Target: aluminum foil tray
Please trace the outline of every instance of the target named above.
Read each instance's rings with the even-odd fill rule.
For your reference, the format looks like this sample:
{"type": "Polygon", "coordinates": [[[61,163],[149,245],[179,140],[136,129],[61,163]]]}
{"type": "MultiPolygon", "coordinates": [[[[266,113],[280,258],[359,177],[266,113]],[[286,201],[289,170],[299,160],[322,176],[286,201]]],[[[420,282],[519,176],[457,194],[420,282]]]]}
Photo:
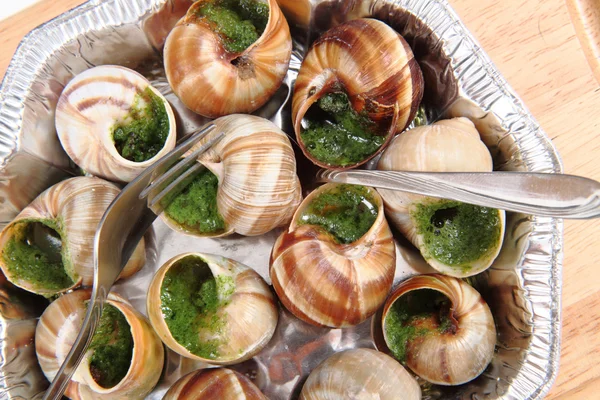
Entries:
{"type": "MultiPolygon", "coordinates": [[[[207,121],[187,110],[172,93],[165,77],[159,53],[169,30],[193,0],[93,0],[33,30],[23,40],[13,58],[0,89],[0,224],[6,224],[42,190],[77,171],[60,146],[54,127],[54,108],[63,87],[75,74],[98,64],[119,64],[139,70],[168,98],[176,112],[181,137],[207,121]]],[[[554,146],[445,0],[279,0],[292,27],[294,50],[287,79],[271,101],[257,112],[292,133],[289,106],[291,88],[307,47],[318,33],[339,22],[368,15],[388,23],[409,41],[422,68],[426,83],[425,103],[430,117],[467,116],[474,122],[493,155],[497,170],[521,170],[559,173],[563,170],[554,146]]],[[[476,380],[461,386],[449,388],[423,385],[425,399],[542,399],[557,375],[560,343],[560,313],[563,230],[562,221],[509,213],[503,250],[492,267],[476,278],[476,285],[490,305],[497,324],[498,338],[495,357],[485,372],[476,380]]],[[[335,351],[356,347],[373,347],[371,320],[350,329],[324,329],[305,325],[281,308],[279,325],[272,341],[260,355],[233,368],[248,374],[271,400],[295,399],[311,369],[335,351]]],[[[0,397],[15,399],[40,398],[48,385],[36,361],[32,339],[37,319],[47,303],[10,285],[0,275],[0,397]]],[[[191,238],[170,230],[159,220],[149,236],[148,265],[134,278],[117,285],[116,290],[127,297],[140,311],[145,312],[145,291],[154,272],[165,260],[190,249],[223,255],[251,266],[268,280],[268,259],[277,231],[255,239],[238,236],[222,239],[191,238]]],[[[397,282],[411,275],[430,271],[416,250],[398,236],[397,282]]],[[[179,376],[200,366],[170,352],[160,383],[149,398],[158,400],[179,376]]]]}

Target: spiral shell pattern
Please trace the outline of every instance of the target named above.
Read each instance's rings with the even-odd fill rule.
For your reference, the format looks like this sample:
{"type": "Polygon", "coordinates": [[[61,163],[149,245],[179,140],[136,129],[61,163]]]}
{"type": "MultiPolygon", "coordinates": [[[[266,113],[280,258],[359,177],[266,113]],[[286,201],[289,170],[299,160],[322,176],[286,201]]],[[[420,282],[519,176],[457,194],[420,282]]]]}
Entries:
{"type": "Polygon", "coordinates": [[[220,38],[203,19],[197,16],[198,9],[213,0],[200,0],[193,5],[170,33],[165,44],[164,54],[165,68],[169,83],[175,93],[188,108],[201,115],[213,118],[234,113],[249,113],[259,108],[272,96],[282,83],[288,68],[292,46],[289,28],[276,0],[265,0],[269,7],[269,18],[263,34],[251,45],[240,53],[232,53],[225,49],[220,38]]]}
{"type": "MultiPolygon", "coordinates": [[[[164,358],[163,345],[145,317],[137,311],[124,299],[110,292],[107,302],[119,310],[125,317],[130,327],[134,344],[131,362],[128,372],[119,383],[111,388],[102,388],[94,379],[90,371],[89,362],[91,351],[86,354],[68,386],[66,394],[70,399],[121,399],[142,398],[154,388],[161,374],[164,358]]],[[[36,329],[35,339],[36,351],[39,363],[48,380],[52,381],[63,363],[81,328],[91,294],[91,289],[82,289],[62,296],[48,306],[42,315],[36,329]]]]}
{"type": "MultiPolygon", "coordinates": [[[[461,117],[448,120],[441,120],[431,125],[421,126],[410,130],[394,138],[379,160],[377,169],[388,171],[455,172],[491,172],[493,168],[492,158],[487,148],[481,140],[478,131],[470,120],[461,117]]],[[[424,243],[423,236],[419,234],[411,213],[416,204],[423,204],[440,200],[419,195],[383,189],[378,189],[385,202],[386,217],[423,253],[424,243]]],[[[443,263],[433,258],[425,260],[435,269],[450,276],[463,277],[474,275],[488,268],[499,253],[502,246],[505,224],[505,211],[498,210],[501,226],[500,238],[495,247],[478,260],[472,263],[468,269],[457,268],[443,263]]]]}
{"type": "MultiPolygon", "coordinates": [[[[88,177],[74,177],[61,182],[51,187],[42,193],[13,220],[0,234],[0,256],[4,252],[7,244],[14,234],[15,226],[19,224],[37,221],[51,221],[58,225],[62,241],[63,253],[68,256],[63,258],[63,262],[67,271],[76,282],[70,287],[59,291],[63,292],[81,285],[91,286],[93,281],[93,250],[95,233],[99,222],[107,208],[120,191],[115,185],[98,178],[88,177]]],[[[53,295],[58,291],[37,287],[31,282],[13,276],[3,257],[0,257],[0,266],[9,281],[26,290],[45,295],[53,295]]],[[[141,269],[145,262],[145,246],[143,238],[118,278],[125,278],[130,276],[141,269]]]]}
{"type": "MultiPolygon", "coordinates": [[[[197,160],[218,176],[217,207],[226,224],[226,232],[215,236],[222,236],[235,232],[248,236],[261,235],[289,222],[302,197],[300,183],[296,173],[296,162],[293,149],[287,135],[271,122],[259,117],[248,115],[231,115],[217,119],[212,122],[216,127],[213,132],[226,134],[221,140],[206,152],[197,160]]],[[[162,219],[172,228],[195,236],[205,236],[185,229],[169,218],[166,214],[162,214],[162,219]]],[[[212,137],[212,133],[196,145],[190,152],[201,146],[212,137]]]]}
{"type": "Polygon", "coordinates": [[[421,389],[417,382],[397,361],[383,353],[370,349],[358,348],[337,353],[327,359],[311,372],[300,394],[300,400],[336,400],[343,399],[416,400],[421,399],[421,389]]]}
{"type": "Polygon", "coordinates": [[[359,239],[349,244],[340,244],[327,232],[319,226],[311,225],[298,225],[301,213],[317,195],[333,188],[336,184],[326,184],[314,191],[305,199],[296,212],[289,229],[276,240],[270,259],[270,276],[275,290],[282,304],[298,318],[313,325],[333,327],[345,327],[358,324],[373,314],[385,300],[393,281],[396,257],[393,237],[384,215],[382,200],[374,189],[367,188],[378,208],[377,218],[369,230],[359,239]]]}
{"type": "Polygon", "coordinates": [[[216,399],[239,400],[268,400],[255,385],[245,376],[235,371],[225,368],[217,368],[215,369],[208,369],[198,370],[188,374],[178,380],[169,390],[162,399],[165,400],[209,400],[216,399]]]}
{"type": "Polygon", "coordinates": [[[303,144],[301,135],[303,118],[313,104],[327,93],[341,90],[346,92],[355,111],[366,112],[369,118],[380,126],[380,135],[388,137],[378,152],[354,166],[362,164],[380,152],[396,133],[403,131],[410,123],[416,114],[423,95],[423,76],[410,47],[402,37],[385,23],[372,19],[355,19],[332,28],[315,41],[302,63],[294,88],[292,107],[292,118],[297,139],[305,155],[316,164],[328,168],[333,167],[321,163],[310,154],[303,144]]]}
{"type": "Polygon", "coordinates": [[[478,292],[467,283],[459,279],[437,274],[415,276],[401,283],[393,292],[384,305],[382,321],[384,336],[387,344],[385,324],[386,318],[394,302],[409,292],[422,289],[430,289],[440,292],[451,301],[450,313],[456,327],[452,333],[426,335],[408,344],[406,364],[413,372],[429,382],[442,385],[457,385],[468,382],[481,374],[490,362],[493,356],[496,342],[496,332],[494,320],[489,307],[478,292]]]}
{"type": "Polygon", "coordinates": [[[127,182],[132,180],[144,170],[175,147],[176,137],[175,117],[168,102],[141,74],[124,67],[107,65],[92,68],[79,74],[69,82],[61,94],[56,108],[56,129],[61,143],[66,152],[76,164],[89,173],[109,180],[127,182]],[[162,149],[151,158],[143,162],[135,162],[122,157],[116,149],[112,135],[112,128],[118,122],[123,120],[129,113],[136,100],[148,88],[163,101],[169,121],[169,133],[162,149]]]}
{"type": "Polygon", "coordinates": [[[148,315],[153,327],[163,342],[172,350],[185,357],[217,365],[228,365],[241,362],[252,357],[264,348],[274,334],[278,319],[278,312],[275,300],[265,281],[252,269],[242,264],[230,259],[213,255],[197,253],[184,253],[169,260],[159,269],[153,278],[148,291],[147,302],[148,315]],[[204,358],[192,353],[178,342],[171,333],[168,326],[163,317],[161,298],[162,284],[169,269],[188,256],[198,257],[207,264],[213,277],[225,276],[233,278],[234,288],[226,304],[220,306],[216,314],[224,323],[225,328],[218,333],[219,343],[217,350],[218,356],[213,359],[204,358]]]}

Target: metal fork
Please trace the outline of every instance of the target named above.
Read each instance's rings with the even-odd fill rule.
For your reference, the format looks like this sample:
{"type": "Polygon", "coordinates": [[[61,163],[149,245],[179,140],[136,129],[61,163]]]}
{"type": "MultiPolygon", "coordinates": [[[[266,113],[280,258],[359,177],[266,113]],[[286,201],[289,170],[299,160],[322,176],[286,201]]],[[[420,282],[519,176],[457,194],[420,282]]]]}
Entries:
{"type": "Polygon", "coordinates": [[[220,133],[212,137],[198,149],[179,162],[183,155],[215,128],[212,124],[191,135],[173,150],[146,170],[124,188],[108,207],[98,226],[94,242],[94,277],[92,293],[82,327],[70,351],[43,398],[56,400],[61,398],[72,376],[83,357],[90,343],[101,315],[104,303],[112,286],[121,272],[142,237],[166,205],[163,200],[181,191],[185,186],[179,184],[205,168],[200,164],[195,162],[196,158],[222,139],[224,133],[220,133]]]}
{"type": "Polygon", "coordinates": [[[600,182],[574,175],[543,173],[507,172],[473,173],[469,172],[455,173],[448,172],[444,173],[360,170],[344,171],[322,170],[317,175],[317,181],[357,184],[392,190],[396,190],[434,197],[444,198],[477,205],[540,216],[571,219],[587,219],[600,217],[600,182]]]}

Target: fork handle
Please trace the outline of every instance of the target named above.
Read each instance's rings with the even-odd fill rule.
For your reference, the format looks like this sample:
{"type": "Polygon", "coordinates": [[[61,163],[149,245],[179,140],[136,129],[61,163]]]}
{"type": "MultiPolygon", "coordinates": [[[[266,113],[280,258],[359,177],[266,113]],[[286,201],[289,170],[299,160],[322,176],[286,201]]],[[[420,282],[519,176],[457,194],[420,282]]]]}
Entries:
{"type": "Polygon", "coordinates": [[[318,176],[319,181],[366,185],[383,189],[396,190],[434,197],[444,198],[477,205],[540,216],[573,219],[584,219],[600,217],[600,183],[584,177],[562,174],[507,172],[475,173],[443,173],[358,170],[344,171],[322,170],[318,176]]]}

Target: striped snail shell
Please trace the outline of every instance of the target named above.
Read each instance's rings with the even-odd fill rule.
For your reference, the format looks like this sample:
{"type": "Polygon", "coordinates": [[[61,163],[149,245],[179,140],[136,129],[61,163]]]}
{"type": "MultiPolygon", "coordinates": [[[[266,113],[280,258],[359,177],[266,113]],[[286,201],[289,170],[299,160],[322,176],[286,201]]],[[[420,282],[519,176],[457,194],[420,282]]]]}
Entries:
{"type": "MultiPolygon", "coordinates": [[[[474,275],[487,269],[498,255],[502,246],[505,226],[505,212],[501,210],[491,209],[397,191],[378,189],[385,202],[386,216],[419,250],[429,264],[439,272],[456,277],[465,277],[474,275]],[[431,242],[436,230],[440,230],[437,237],[445,238],[445,229],[452,229],[453,225],[458,227],[459,221],[473,218],[461,218],[471,213],[489,221],[463,231],[456,235],[449,231],[455,239],[455,243],[434,248],[431,242]],[[476,253],[461,256],[459,249],[472,250],[476,248],[481,249],[476,253]],[[423,225],[423,218],[418,217],[423,210],[423,214],[434,212],[423,225]]],[[[388,171],[459,172],[491,172],[493,168],[492,159],[487,148],[481,140],[478,132],[472,122],[466,118],[455,118],[412,129],[396,137],[382,155],[378,164],[378,169],[388,171]]]]}
{"type": "MultiPolygon", "coordinates": [[[[234,113],[249,113],[259,108],[271,97],[280,86],[287,71],[292,49],[291,37],[288,25],[278,5],[276,0],[251,0],[257,3],[256,7],[268,6],[268,18],[262,34],[245,49],[228,47],[228,41],[218,33],[219,29],[203,14],[203,10],[216,5],[216,0],[201,0],[194,3],[168,36],[165,44],[164,53],[165,68],[168,80],[175,93],[188,108],[201,115],[213,118],[234,113]]],[[[229,1],[230,4],[241,1],[229,1]]]]}
{"type": "Polygon", "coordinates": [[[359,324],[373,314],[383,303],[391,287],[395,271],[395,246],[391,232],[384,215],[382,199],[373,188],[359,187],[355,190],[364,191],[364,199],[370,203],[376,216],[369,229],[357,239],[349,243],[341,243],[329,232],[321,226],[309,223],[303,223],[306,210],[310,210],[311,204],[323,195],[345,196],[345,193],[354,193],[348,186],[330,183],[320,187],[307,196],[294,215],[289,229],[279,236],[274,246],[270,260],[270,276],[275,290],[282,304],[298,318],[313,325],[333,327],[345,327],[359,324]]]}
{"type": "MultiPolygon", "coordinates": [[[[164,350],[161,342],[145,317],[137,311],[125,300],[117,295],[110,293],[103,312],[104,314],[108,306],[114,307],[124,318],[131,331],[133,344],[130,363],[124,376],[113,387],[104,387],[100,385],[102,372],[99,373],[93,361],[94,341],[76,370],[65,394],[72,399],[120,399],[143,398],[154,388],[161,374],[164,360],[164,350]]],[[[91,289],[82,289],[63,295],[49,305],[42,315],[36,328],[35,341],[36,351],[39,363],[48,380],[52,381],[63,363],[81,328],[91,294],[91,289]]]]}
{"type": "MultiPolygon", "coordinates": [[[[168,207],[161,216],[168,226],[181,232],[196,236],[224,236],[234,232],[249,236],[261,235],[289,222],[302,197],[300,183],[296,173],[296,162],[293,149],[287,135],[273,123],[261,117],[235,114],[219,118],[211,122],[216,126],[214,134],[224,134],[224,138],[199,157],[198,162],[206,167],[216,177],[212,204],[200,199],[195,205],[189,206],[191,202],[201,197],[206,198],[203,194],[194,195],[194,185],[200,185],[199,181],[190,185],[188,191],[168,207]],[[220,228],[211,230],[203,229],[200,223],[207,219],[195,211],[208,206],[213,212],[212,216],[220,221],[220,228]],[[190,222],[193,217],[197,224],[190,222]]],[[[213,136],[210,134],[193,148],[190,152],[201,146],[213,136]]]]}
{"type": "MultiPolygon", "coordinates": [[[[120,191],[115,185],[99,178],[89,177],[74,177],[61,182],[43,192],[0,232],[0,267],[10,282],[26,290],[48,296],[64,292],[82,285],[91,287],[93,279],[93,244],[97,227],[106,209],[120,191]]],[[[119,278],[126,278],[141,269],[145,262],[145,245],[142,239],[119,278]]]]}
{"type": "Polygon", "coordinates": [[[301,391],[299,400],[335,400],[342,399],[417,400],[421,399],[421,389],[416,380],[395,360],[386,354],[371,349],[359,348],[337,353],[327,359],[311,372],[301,391]]]}
{"type": "Polygon", "coordinates": [[[169,103],[141,74],[121,66],[105,65],[89,69],[77,75],[67,84],[58,101],[55,118],[57,133],[63,148],[75,163],[88,173],[113,181],[129,182],[149,166],[174,148],[176,140],[176,132],[175,117],[169,103]],[[161,136],[151,138],[152,142],[147,148],[140,145],[143,129],[161,136]],[[121,139],[117,132],[123,132],[121,139]],[[138,122],[137,128],[131,124],[138,122]]]}
{"type": "Polygon", "coordinates": [[[472,380],[483,372],[493,357],[496,341],[496,332],[494,320],[489,307],[478,292],[463,280],[438,274],[415,276],[401,283],[393,292],[384,305],[382,317],[383,335],[387,346],[396,357],[401,356],[402,362],[416,374],[429,382],[441,385],[459,385],[472,380]],[[394,337],[399,323],[409,327],[415,332],[394,337]],[[394,317],[395,310],[403,310],[394,317]],[[413,320],[409,319],[415,314],[419,315],[413,320]],[[440,293],[443,303],[439,302],[440,293]],[[404,315],[399,320],[397,315],[404,315]]]}
{"type": "Polygon", "coordinates": [[[401,132],[408,126],[415,116],[423,95],[423,76],[410,47],[400,35],[385,23],[372,19],[363,18],[349,21],[332,28],[315,41],[303,61],[294,88],[292,107],[292,118],[297,139],[305,155],[314,163],[325,168],[341,169],[354,167],[363,164],[384,149],[394,135],[401,132]],[[329,94],[338,92],[345,93],[353,110],[375,123],[374,134],[385,138],[379,149],[357,161],[350,161],[343,166],[317,159],[306,145],[302,134],[309,111],[320,99],[329,94]]]}
{"type": "Polygon", "coordinates": [[[235,371],[225,368],[216,368],[214,369],[204,369],[195,371],[188,374],[179,379],[168,391],[163,398],[163,400],[209,400],[216,399],[239,400],[268,400],[255,385],[245,376],[235,371]]]}
{"type": "Polygon", "coordinates": [[[169,260],[158,270],[152,280],[148,291],[147,308],[150,321],[161,339],[170,349],[185,357],[217,365],[229,365],[241,362],[252,357],[264,348],[274,334],[278,319],[278,312],[275,300],[265,281],[252,269],[229,258],[199,253],[184,253],[169,260]],[[174,291],[183,296],[177,304],[192,303],[197,306],[186,314],[197,313],[196,324],[186,323],[185,331],[174,332],[181,311],[171,308],[172,298],[174,291]],[[203,304],[212,304],[211,308],[199,306],[195,297],[198,292],[209,293],[204,283],[210,280],[214,281],[213,299],[206,297],[203,304]],[[180,292],[197,284],[198,289],[187,297],[180,292]],[[178,275],[187,277],[179,283],[185,288],[181,290],[172,289],[178,287],[174,280],[178,275]],[[195,343],[180,343],[178,338],[188,338],[195,343]]]}

